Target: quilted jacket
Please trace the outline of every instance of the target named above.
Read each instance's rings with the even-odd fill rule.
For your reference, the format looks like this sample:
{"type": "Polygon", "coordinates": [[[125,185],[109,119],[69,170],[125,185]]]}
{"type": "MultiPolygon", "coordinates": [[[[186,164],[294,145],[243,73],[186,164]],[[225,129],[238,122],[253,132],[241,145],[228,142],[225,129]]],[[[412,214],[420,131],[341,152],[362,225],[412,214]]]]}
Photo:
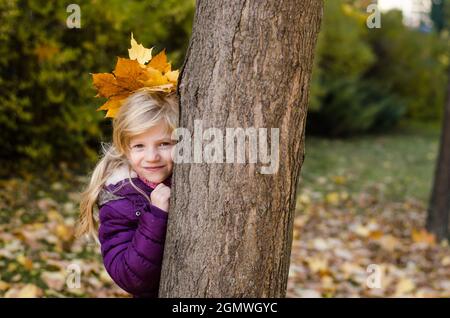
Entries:
{"type": "MultiPolygon", "coordinates": [[[[99,237],[104,266],[115,283],[134,297],[157,297],[158,293],[168,213],[150,204],[145,197],[132,186],[127,177],[127,172],[122,168],[113,173],[104,186],[97,200],[100,224],[99,229],[99,237]]],[[[144,191],[149,197],[153,189],[145,183],[133,172],[130,178],[136,186],[144,191]]],[[[170,176],[164,183],[170,187],[170,176]]]]}

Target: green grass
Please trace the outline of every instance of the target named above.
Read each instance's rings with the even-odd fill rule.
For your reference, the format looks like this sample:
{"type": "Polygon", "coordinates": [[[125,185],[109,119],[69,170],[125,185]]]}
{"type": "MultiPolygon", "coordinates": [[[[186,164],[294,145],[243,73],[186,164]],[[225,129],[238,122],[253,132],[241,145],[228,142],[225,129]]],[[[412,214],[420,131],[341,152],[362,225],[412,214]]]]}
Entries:
{"type": "Polygon", "coordinates": [[[407,198],[414,198],[427,203],[430,194],[439,142],[440,130],[440,125],[409,124],[391,133],[383,135],[370,135],[345,139],[328,139],[306,136],[306,154],[299,185],[300,193],[306,189],[323,194],[336,191],[344,191],[349,193],[370,192],[377,191],[385,200],[401,201],[407,198]]]}

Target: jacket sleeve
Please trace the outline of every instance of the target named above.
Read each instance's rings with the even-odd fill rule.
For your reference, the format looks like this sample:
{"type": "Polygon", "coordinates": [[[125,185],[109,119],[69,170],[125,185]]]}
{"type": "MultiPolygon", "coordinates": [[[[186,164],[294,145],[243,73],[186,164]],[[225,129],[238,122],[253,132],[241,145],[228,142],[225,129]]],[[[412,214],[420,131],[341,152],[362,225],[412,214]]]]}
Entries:
{"type": "Polygon", "coordinates": [[[99,215],[100,220],[99,237],[104,264],[107,271],[116,284],[129,293],[137,297],[157,297],[161,270],[168,213],[154,206],[140,210],[141,214],[137,219],[129,212],[135,210],[132,201],[125,199],[107,203],[100,208],[99,215]]]}

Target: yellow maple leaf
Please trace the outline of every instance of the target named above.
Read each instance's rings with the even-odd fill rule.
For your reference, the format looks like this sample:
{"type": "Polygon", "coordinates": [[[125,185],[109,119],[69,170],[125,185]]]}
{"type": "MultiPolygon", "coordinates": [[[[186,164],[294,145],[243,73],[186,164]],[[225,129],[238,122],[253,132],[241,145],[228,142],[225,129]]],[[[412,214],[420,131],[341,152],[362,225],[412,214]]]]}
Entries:
{"type": "Polygon", "coordinates": [[[401,278],[396,285],[395,296],[398,297],[404,296],[411,293],[416,287],[415,282],[408,278],[401,278]]]}
{"type": "Polygon", "coordinates": [[[33,284],[26,284],[25,286],[10,289],[4,296],[6,298],[33,298],[42,297],[43,293],[43,290],[37,286],[33,284]]]}
{"type": "Polygon", "coordinates": [[[131,47],[132,48],[128,49],[129,55],[130,60],[136,60],[141,64],[145,64],[150,60],[152,59],[152,52],[153,48],[148,49],[143,46],[142,44],[138,44],[134,38],[132,32],[131,37],[131,47]]]}
{"type": "Polygon", "coordinates": [[[336,176],[331,177],[334,182],[339,185],[344,185],[346,182],[346,178],[347,177],[338,175],[336,176]]]}
{"type": "Polygon", "coordinates": [[[64,224],[58,224],[55,229],[55,233],[58,237],[64,241],[70,241],[73,237],[73,230],[72,228],[67,226],[64,224]]]}
{"type": "Polygon", "coordinates": [[[318,273],[322,275],[326,275],[329,272],[328,261],[327,259],[319,257],[310,257],[312,258],[307,258],[306,261],[310,270],[314,273],[318,273]]]}
{"type": "Polygon", "coordinates": [[[5,291],[10,288],[10,284],[1,280],[0,281],[0,291],[5,291]]]}
{"type": "Polygon", "coordinates": [[[171,71],[166,73],[165,75],[166,77],[169,81],[169,82],[176,83],[178,79],[179,74],[179,70],[174,70],[176,71],[171,71]]]}
{"type": "Polygon", "coordinates": [[[146,80],[140,82],[143,83],[145,87],[146,86],[157,86],[167,84],[169,82],[166,76],[163,75],[162,72],[152,67],[147,67],[146,69],[148,76],[146,80]]]}
{"type": "Polygon", "coordinates": [[[327,193],[327,195],[325,197],[325,201],[330,204],[335,205],[339,204],[340,202],[340,200],[339,193],[335,192],[330,192],[332,193],[327,193]]]}
{"type": "Polygon", "coordinates": [[[148,91],[159,92],[169,93],[173,91],[175,87],[176,86],[171,83],[163,85],[162,85],[150,87],[148,89],[150,90],[148,91]]]}
{"type": "Polygon", "coordinates": [[[32,260],[24,255],[21,255],[17,256],[17,262],[23,266],[28,270],[32,270],[33,268],[33,264],[32,260]]]}
{"type": "Polygon", "coordinates": [[[128,95],[126,94],[122,95],[120,95],[112,96],[107,102],[97,109],[98,111],[101,110],[118,109],[123,104],[124,100],[128,95]]]}
{"type": "Polygon", "coordinates": [[[106,112],[105,118],[114,118],[119,110],[121,108],[110,108],[112,109],[108,109],[107,114],[106,112]]]}
{"type": "Polygon", "coordinates": [[[43,293],[42,289],[37,286],[33,284],[26,284],[23,288],[19,290],[18,294],[15,296],[18,298],[35,298],[40,297],[44,294],[43,293]]]}
{"type": "Polygon", "coordinates": [[[434,234],[428,232],[424,229],[419,230],[415,229],[413,229],[411,234],[412,238],[415,243],[424,243],[429,245],[433,245],[436,243],[436,239],[434,234]]]}

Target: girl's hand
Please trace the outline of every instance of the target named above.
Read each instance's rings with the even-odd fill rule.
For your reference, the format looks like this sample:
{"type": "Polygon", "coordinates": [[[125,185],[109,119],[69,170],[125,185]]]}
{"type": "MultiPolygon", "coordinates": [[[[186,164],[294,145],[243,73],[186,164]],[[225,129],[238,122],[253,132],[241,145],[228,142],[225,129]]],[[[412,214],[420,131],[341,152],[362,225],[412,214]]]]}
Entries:
{"type": "Polygon", "coordinates": [[[169,187],[162,183],[161,183],[156,186],[152,192],[150,197],[153,205],[157,207],[166,212],[168,212],[169,206],[169,202],[170,198],[171,190],[169,187]]]}

